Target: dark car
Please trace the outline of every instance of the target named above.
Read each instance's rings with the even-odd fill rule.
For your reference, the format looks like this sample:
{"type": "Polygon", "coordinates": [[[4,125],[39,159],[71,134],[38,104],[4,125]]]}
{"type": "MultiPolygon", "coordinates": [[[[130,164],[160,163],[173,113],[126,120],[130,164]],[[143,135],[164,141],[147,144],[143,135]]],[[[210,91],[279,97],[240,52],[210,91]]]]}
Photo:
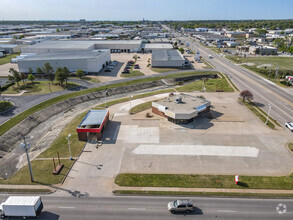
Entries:
{"type": "Polygon", "coordinates": [[[129,70],[125,70],[121,73],[126,74],[130,73],[129,70]]]}
{"type": "Polygon", "coordinates": [[[110,69],[106,69],[105,72],[111,72],[111,70],[110,69]]]}

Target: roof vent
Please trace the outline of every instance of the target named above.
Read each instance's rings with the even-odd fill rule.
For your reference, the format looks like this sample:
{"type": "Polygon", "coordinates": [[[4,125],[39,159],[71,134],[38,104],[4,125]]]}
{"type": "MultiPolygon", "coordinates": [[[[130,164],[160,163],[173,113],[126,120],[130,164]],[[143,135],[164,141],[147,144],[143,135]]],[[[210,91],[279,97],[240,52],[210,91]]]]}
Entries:
{"type": "Polygon", "coordinates": [[[178,103],[176,104],[181,103],[182,103],[182,98],[180,97],[176,97],[174,101],[176,102],[174,103],[178,103]]]}

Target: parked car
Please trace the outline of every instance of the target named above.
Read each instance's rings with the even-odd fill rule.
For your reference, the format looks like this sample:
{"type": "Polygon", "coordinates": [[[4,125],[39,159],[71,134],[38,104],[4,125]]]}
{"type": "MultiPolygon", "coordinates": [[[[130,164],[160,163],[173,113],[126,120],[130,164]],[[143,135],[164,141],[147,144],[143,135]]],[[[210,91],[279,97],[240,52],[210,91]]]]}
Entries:
{"type": "Polygon", "coordinates": [[[111,72],[111,69],[106,69],[105,72],[111,72]]]}
{"type": "Polygon", "coordinates": [[[169,211],[173,214],[177,212],[186,212],[188,213],[193,211],[194,209],[193,202],[189,199],[184,199],[182,200],[177,200],[169,202],[167,206],[169,211]]]}
{"type": "Polygon", "coordinates": [[[126,74],[130,73],[130,71],[129,70],[125,70],[121,73],[126,74]]]}
{"type": "Polygon", "coordinates": [[[112,66],[107,66],[107,69],[114,69],[114,67],[112,66]]]}
{"type": "Polygon", "coordinates": [[[137,66],[134,66],[134,69],[139,69],[141,67],[137,66]]]}
{"type": "Polygon", "coordinates": [[[293,132],[293,122],[289,122],[285,123],[285,126],[290,130],[293,132]]]}
{"type": "Polygon", "coordinates": [[[131,67],[129,66],[125,66],[125,69],[131,69],[131,67]]]}

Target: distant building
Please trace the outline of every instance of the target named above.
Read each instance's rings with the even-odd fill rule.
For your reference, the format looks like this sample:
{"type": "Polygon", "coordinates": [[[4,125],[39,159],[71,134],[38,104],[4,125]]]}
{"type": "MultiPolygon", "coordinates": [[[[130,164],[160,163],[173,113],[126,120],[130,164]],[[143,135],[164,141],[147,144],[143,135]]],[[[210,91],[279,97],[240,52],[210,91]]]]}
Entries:
{"type": "Polygon", "coordinates": [[[29,72],[29,68],[32,68],[35,74],[37,68],[41,68],[46,63],[50,63],[55,70],[59,67],[67,67],[71,73],[79,69],[81,69],[89,73],[97,73],[110,62],[111,58],[110,51],[108,50],[90,50],[92,51],[86,50],[75,50],[67,51],[49,52],[27,56],[22,58],[18,60],[18,67],[20,72],[25,73],[29,72]]]}
{"type": "Polygon", "coordinates": [[[277,55],[277,48],[273,47],[265,46],[252,46],[250,47],[249,48],[249,54],[253,54],[268,55],[277,55]]]}
{"type": "Polygon", "coordinates": [[[240,43],[239,42],[229,41],[224,43],[228,46],[227,47],[231,48],[235,48],[236,46],[240,46],[240,43]]]}
{"type": "Polygon", "coordinates": [[[168,121],[178,124],[186,124],[191,122],[198,116],[209,112],[211,103],[206,99],[201,97],[197,97],[185,94],[176,95],[162,100],[152,102],[152,112],[168,119],[168,121]]]}
{"type": "Polygon", "coordinates": [[[17,53],[21,51],[21,46],[16,44],[0,44],[0,49],[3,50],[4,53],[6,54],[13,53],[17,53]]]}
{"type": "Polygon", "coordinates": [[[141,51],[148,53],[149,52],[151,53],[156,50],[164,50],[173,49],[173,48],[172,44],[168,43],[149,43],[145,44],[142,44],[141,51]]]}
{"type": "Polygon", "coordinates": [[[153,50],[152,53],[152,67],[184,67],[185,63],[185,60],[182,54],[177,50],[173,49],[168,49],[170,50],[153,50]]]}

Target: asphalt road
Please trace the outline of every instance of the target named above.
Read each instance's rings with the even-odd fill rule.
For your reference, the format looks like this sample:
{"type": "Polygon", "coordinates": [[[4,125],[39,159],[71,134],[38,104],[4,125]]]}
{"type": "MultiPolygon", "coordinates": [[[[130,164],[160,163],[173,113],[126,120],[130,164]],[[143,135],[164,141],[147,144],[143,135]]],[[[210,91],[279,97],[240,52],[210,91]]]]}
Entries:
{"type": "Polygon", "coordinates": [[[217,70],[222,72],[229,76],[233,82],[239,89],[241,91],[247,89],[253,93],[254,97],[254,101],[266,112],[268,112],[269,104],[271,105],[271,116],[284,126],[284,122],[293,121],[293,88],[283,88],[274,84],[270,81],[246,69],[231,62],[217,54],[186,37],[178,37],[185,42],[188,42],[191,48],[195,51],[199,50],[201,55],[213,65],[217,70]],[[213,55],[213,59],[209,59],[209,54],[213,55]]]}
{"type": "MultiPolygon", "coordinates": [[[[195,211],[189,214],[184,213],[172,214],[167,211],[167,203],[179,197],[132,197],[125,196],[117,197],[97,198],[85,197],[81,198],[71,197],[56,197],[52,196],[42,196],[44,207],[43,211],[38,219],[84,219],[115,220],[135,220],[146,219],[144,220],[158,219],[162,220],[167,219],[240,219],[293,219],[293,200],[279,199],[252,199],[230,198],[207,198],[201,197],[192,199],[196,207],[195,211]],[[276,208],[280,203],[286,205],[286,209],[281,215],[277,212],[276,208]]],[[[0,195],[0,201],[5,200],[7,196],[0,195]]],[[[279,209],[283,212],[283,208],[279,209]]]]}

